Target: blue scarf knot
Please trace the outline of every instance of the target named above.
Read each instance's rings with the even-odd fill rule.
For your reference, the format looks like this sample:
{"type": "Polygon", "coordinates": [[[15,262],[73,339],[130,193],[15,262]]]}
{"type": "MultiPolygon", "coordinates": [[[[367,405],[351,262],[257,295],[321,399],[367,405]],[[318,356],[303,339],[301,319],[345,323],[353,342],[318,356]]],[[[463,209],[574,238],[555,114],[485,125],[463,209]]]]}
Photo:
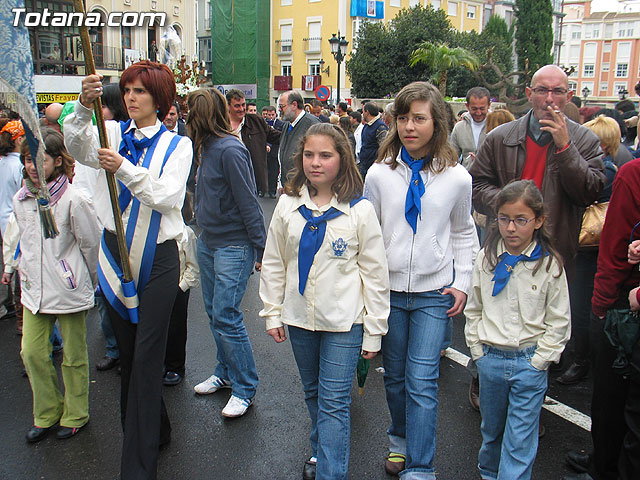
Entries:
{"type": "MultiPolygon", "coordinates": [[[[505,251],[499,258],[499,261],[495,268],[493,277],[494,285],[492,296],[498,295],[506,286],[517,263],[521,261],[535,261],[542,257],[542,247],[540,243],[537,244],[530,256],[522,254],[520,255],[512,255],[505,251]]],[[[547,251],[544,256],[548,255],[547,251]]]]}
{"type": "Polygon", "coordinates": [[[407,192],[405,204],[405,217],[415,234],[417,230],[417,219],[421,214],[421,198],[425,192],[425,186],[420,173],[424,167],[431,159],[431,155],[427,155],[424,159],[413,160],[403,145],[401,149],[401,159],[409,166],[412,171],[412,175],[407,192]]]}
{"type": "Polygon", "coordinates": [[[159,130],[152,138],[144,138],[141,140],[135,139],[135,129],[131,129],[127,131],[131,123],[131,119],[126,122],[121,123],[122,140],[119,149],[118,153],[129,160],[133,165],[137,165],[142,154],[145,149],[156,143],[159,138],[167,129],[162,123],[159,130]]]}
{"type": "MultiPolygon", "coordinates": [[[[314,217],[312,211],[304,205],[300,205],[298,210],[303,217],[307,221],[302,231],[299,243],[298,262],[299,284],[299,292],[303,296],[309,273],[315,257],[321,246],[326,232],[327,221],[337,217],[344,213],[334,207],[329,208],[324,214],[314,217]]],[[[360,197],[349,202],[351,208],[365,197],[360,197]]]]}
{"type": "Polygon", "coordinates": [[[316,254],[322,245],[326,230],[326,222],[343,214],[333,206],[320,216],[314,217],[311,210],[302,204],[298,209],[300,213],[307,221],[302,231],[299,244],[298,261],[299,283],[299,293],[303,295],[310,270],[316,254]]]}

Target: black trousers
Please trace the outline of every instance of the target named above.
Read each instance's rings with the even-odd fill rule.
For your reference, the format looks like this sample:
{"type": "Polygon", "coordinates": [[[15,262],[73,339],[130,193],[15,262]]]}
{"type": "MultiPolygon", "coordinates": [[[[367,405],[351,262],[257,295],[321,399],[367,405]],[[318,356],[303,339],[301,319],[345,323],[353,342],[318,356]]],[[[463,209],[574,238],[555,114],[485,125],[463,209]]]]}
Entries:
{"type": "MultiPolygon", "coordinates": [[[[616,356],[616,351],[610,344],[603,330],[604,322],[592,316],[591,340],[593,359],[593,366],[592,427],[591,432],[594,449],[589,472],[595,480],[636,480],[640,478],[640,372],[636,371],[624,377],[610,368],[616,356]]],[[[640,349],[636,344],[636,350],[640,349]]]]}
{"type": "MultiPolygon", "coordinates": [[[[176,241],[168,241],[157,245],[150,278],[144,289],[139,295],[139,324],[133,324],[123,318],[107,303],[107,307],[120,352],[121,376],[121,418],[124,435],[121,463],[121,479],[155,480],[157,475],[157,462],[159,446],[170,441],[171,427],[162,396],[164,359],[171,313],[179,283],[179,259],[176,241]]],[[[116,240],[114,234],[106,233],[106,242],[116,261],[120,263],[116,240]]]]}
{"type": "Polygon", "coordinates": [[[165,371],[172,371],[184,376],[185,372],[187,334],[187,327],[188,305],[190,294],[190,290],[184,292],[179,288],[176,296],[171,315],[164,363],[165,371]]]}
{"type": "Polygon", "coordinates": [[[597,267],[598,248],[591,250],[580,250],[577,255],[575,263],[576,273],[572,282],[570,290],[571,314],[571,341],[575,355],[574,362],[580,365],[588,365],[590,357],[590,333],[591,311],[591,300],[593,293],[595,275],[597,267]]]}
{"type": "Polygon", "coordinates": [[[271,151],[267,155],[268,192],[264,193],[274,194],[276,193],[279,171],[278,150],[279,144],[271,145],[271,151]]]}

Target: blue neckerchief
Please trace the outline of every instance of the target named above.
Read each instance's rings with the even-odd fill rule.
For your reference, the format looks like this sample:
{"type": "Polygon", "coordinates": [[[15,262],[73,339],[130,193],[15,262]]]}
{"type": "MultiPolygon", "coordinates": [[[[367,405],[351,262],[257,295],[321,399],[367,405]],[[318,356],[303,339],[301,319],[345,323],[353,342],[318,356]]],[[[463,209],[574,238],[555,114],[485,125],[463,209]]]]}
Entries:
{"type": "MultiPolygon", "coordinates": [[[[540,243],[537,244],[530,256],[522,254],[520,255],[512,255],[505,251],[499,258],[499,261],[495,268],[493,277],[494,285],[492,296],[496,296],[504,289],[510,278],[512,272],[518,262],[523,261],[535,261],[542,257],[542,247],[540,243]]],[[[547,251],[544,256],[548,255],[547,251]]]]}
{"type": "MultiPolygon", "coordinates": [[[[303,295],[310,270],[316,254],[321,247],[325,234],[327,221],[337,217],[344,213],[334,207],[329,208],[325,213],[320,216],[314,217],[311,210],[302,204],[298,209],[300,213],[307,221],[302,231],[299,243],[298,261],[299,283],[299,293],[303,295]]],[[[351,208],[364,197],[350,201],[351,208]]]]}
{"type": "Polygon", "coordinates": [[[401,149],[401,159],[409,166],[412,171],[412,175],[407,192],[405,206],[405,217],[415,234],[417,230],[417,219],[421,214],[421,198],[425,192],[425,187],[420,172],[431,159],[430,155],[418,160],[413,160],[403,145],[401,149]]]}
{"type": "Polygon", "coordinates": [[[291,123],[288,127],[288,133],[292,131],[293,127],[293,126],[291,123]]]}
{"type": "Polygon", "coordinates": [[[129,160],[133,165],[137,165],[144,150],[156,142],[162,134],[168,129],[162,123],[159,130],[153,137],[140,140],[135,138],[135,129],[131,129],[127,131],[131,123],[131,119],[121,124],[122,138],[118,153],[129,160]]]}
{"type": "MultiPolygon", "coordinates": [[[[122,137],[118,153],[128,160],[136,167],[144,150],[150,147],[150,155],[152,155],[153,150],[160,137],[168,129],[162,123],[159,130],[153,137],[139,140],[134,137],[135,129],[131,129],[127,131],[131,123],[131,118],[126,122],[120,122],[122,137]]],[[[119,197],[120,208],[123,213],[131,201],[131,193],[123,183],[118,181],[121,193],[119,197]]]]}

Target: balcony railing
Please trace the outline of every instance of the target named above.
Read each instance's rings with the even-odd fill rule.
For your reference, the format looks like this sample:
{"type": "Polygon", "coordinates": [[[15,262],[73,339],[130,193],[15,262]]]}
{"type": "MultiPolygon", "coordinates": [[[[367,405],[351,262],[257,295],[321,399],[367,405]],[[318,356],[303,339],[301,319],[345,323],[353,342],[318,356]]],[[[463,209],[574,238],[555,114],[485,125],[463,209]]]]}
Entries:
{"type": "Polygon", "coordinates": [[[311,53],[321,53],[321,43],[322,37],[310,37],[308,38],[303,38],[304,52],[308,54],[311,53]]]}
{"type": "Polygon", "coordinates": [[[277,40],[275,41],[276,45],[276,54],[279,55],[290,55],[292,52],[292,39],[283,39],[281,40],[277,40]]]}
{"type": "Polygon", "coordinates": [[[95,68],[113,70],[123,70],[123,53],[121,47],[115,47],[105,46],[101,44],[92,44],[92,49],[96,66],[95,68]]]}

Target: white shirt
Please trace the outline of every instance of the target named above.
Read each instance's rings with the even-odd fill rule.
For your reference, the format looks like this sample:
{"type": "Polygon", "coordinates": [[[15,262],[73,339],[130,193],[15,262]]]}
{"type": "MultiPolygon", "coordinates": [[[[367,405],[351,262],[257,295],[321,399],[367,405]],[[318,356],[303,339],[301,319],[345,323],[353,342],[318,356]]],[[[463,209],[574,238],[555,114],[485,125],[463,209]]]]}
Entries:
{"type": "Polygon", "coordinates": [[[474,142],[476,147],[476,151],[479,147],[479,138],[486,124],[486,119],[481,122],[475,122],[472,118],[471,120],[472,134],[473,132],[474,142]]]}
{"type": "Polygon", "coordinates": [[[198,287],[200,283],[199,271],[199,267],[197,259],[197,239],[195,234],[189,226],[184,225],[184,232],[178,243],[178,248],[180,264],[180,276],[179,287],[184,292],[192,288],[198,287]]]}
{"type": "Polygon", "coordinates": [[[338,203],[335,196],[328,205],[318,208],[309,197],[308,190],[303,185],[300,197],[281,195],[271,220],[264,253],[260,283],[260,295],[264,305],[259,315],[265,318],[267,330],[286,324],[313,331],[345,332],[350,330],[353,324],[363,324],[364,331],[362,348],[366,351],[380,351],[381,337],[388,331],[387,323],[390,307],[388,272],[381,232],[371,205],[367,200],[362,200],[352,207],[347,203],[338,203]],[[297,209],[305,204],[317,217],[333,206],[344,214],[328,221],[324,241],[314,258],[303,295],[299,294],[298,263],[298,251],[300,235],[307,222],[297,209]],[[341,245],[347,247],[342,249],[337,246],[338,239],[341,245]]]}
{"type": "Polygon", "coordinates": [[[13,211],[13,197],[20,188],[22,184],[23,175],[22,174],[23,166],[21,162],[19,153],[15,152],[10,152],[5,156],[0,158],[0,231],[3,236],[10,216],[13,211]]]}
{"type": "Polygon", "coordinates": [[[291,127],[295,127],[305,113],[305,110],[302,110],[298,115],[293,122],[290,123],[291,127]]]}
{"type": "MultiPolygon", "coordinates": [[[[122,182],[143,205],[158,211],[162,214],[157,244],[173,239],[180,240],[183,230],[183,221],[181,213],[186,189],[186,183],[192,161],[192,144],[190,138],[182,137],[165,165],[160,178],[154,178],[147,169],[141,166],[146,154],[146,149],[136,166],[125,159],[115,175],[116,179],[122,182]]],[[[79,162],[100,171],[95,187],[94,206],[99,219],[108,231],[115,232],[115,227],[105,172],[100,166],[96,151],[100,147],[97,130],[91,123],[92,110],[87,109],[78,101],[75,105],[75,112],[64,119],[65,144],[70,154],[79,162]]],[[[175,135],[166,131],[159,139],[153,154],[152,162],[162,162],[169,144],[175,135]]],[[[119,122],[105,121],[110,146],[118,151],[122,136],[119,122]]],[[[135,135],[137,139],[150,138],[158,132],[162,123],[158,119],[154,125],[137,129],[133,119],[129,129],[136,128],[135,135]]],[[[129,218],[132,202],[122,214],[125,230],[129,218]]]]}
{"type": "MultiPolygon", "coordinates": [[[[482,344],[508,350],[522,349],[534,345],[538,345],[530,363],[539,370],[546,370],[552,362],[558,362],[566,344],[570,337],[570,307],[568,287],[565,272],[555,258],[547,272],[547,258],[535,274],[531,275],[537,262],[518,262],[514,268],[510,278],[503,290],[494,297],[492,294],[494,285],[493,274],[485,263],[485,253],[484,248],[477,257],[472,276],[472,286],[464,313],[466,318],[465,337],[474,361],[483,355],[482,344]]],[[[530,256],[537,242],[532,242],[522,253],[530,256]]],[[[504,244],[500,240],[497,253],[499,257],[505,250],[504,244]]]]}
{"type": "Polygon", "coordinates": [[[354,136],[356,143],[356,147],[355,151],[356,155],[356,158],[359,158],[359,154],[360,154],[362,140],[361,139],[362,132],[364,125],[360,122],[358,126],[355,130],[354,132],[354,136]]]}

